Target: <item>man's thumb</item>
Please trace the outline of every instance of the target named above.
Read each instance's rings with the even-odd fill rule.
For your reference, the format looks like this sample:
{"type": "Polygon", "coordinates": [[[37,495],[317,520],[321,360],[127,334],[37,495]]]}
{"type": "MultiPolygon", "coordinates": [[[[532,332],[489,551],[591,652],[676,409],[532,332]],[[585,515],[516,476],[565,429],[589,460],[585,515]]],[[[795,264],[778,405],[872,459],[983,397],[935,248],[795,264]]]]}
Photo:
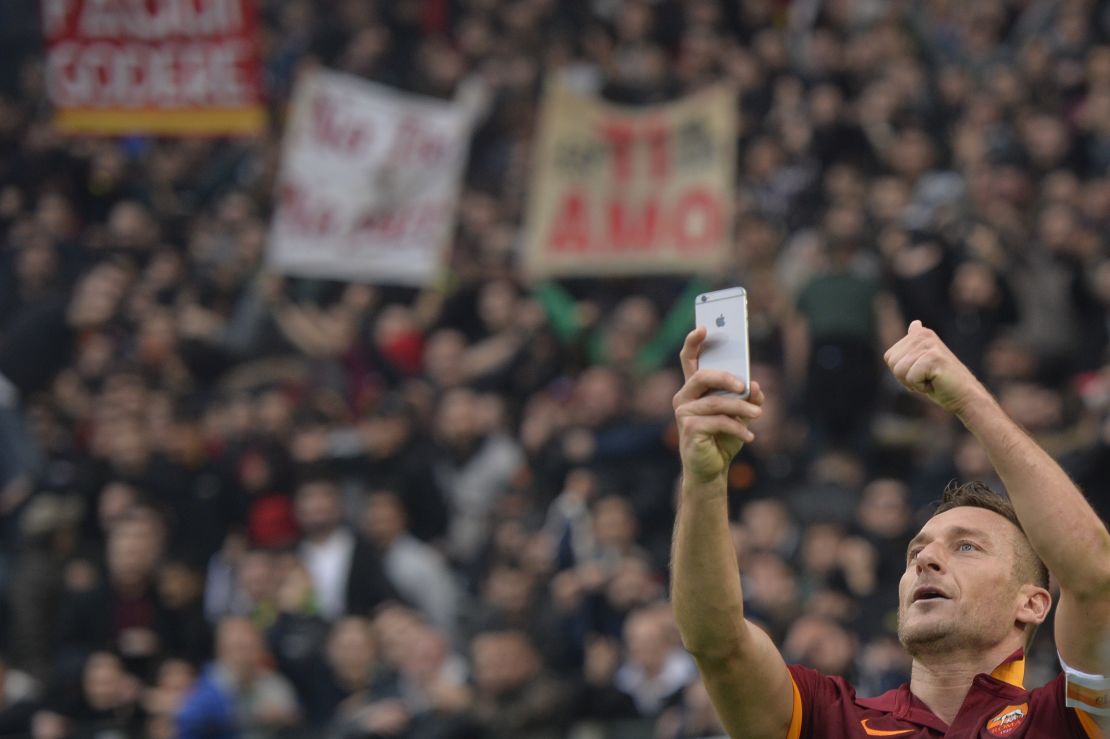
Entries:
{"type": "Polygon", "coordinates": [[[911,323],[908,330],[911,331],[915,329],[919,329],[923,328],[923,324],[922,324],[921,320],[914,319],[911,323]]]}

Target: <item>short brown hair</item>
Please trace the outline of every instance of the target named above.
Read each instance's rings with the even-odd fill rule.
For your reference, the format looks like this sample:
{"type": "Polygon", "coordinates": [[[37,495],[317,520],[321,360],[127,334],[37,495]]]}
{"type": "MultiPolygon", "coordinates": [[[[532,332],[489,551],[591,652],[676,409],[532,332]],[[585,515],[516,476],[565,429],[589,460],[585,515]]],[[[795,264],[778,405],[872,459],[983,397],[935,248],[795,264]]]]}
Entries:
{"type": "Polygon", "coordinates": [[[1034,550],[1027,537],[1012,504],[1009,499],[997,493],[980,480],[960,484],[953,480],[945,488],[942,500],[934,512],[933,516],[958,507],[976,507],[991,511],[1007,519],[1020,531],[1021,535],[1017,549],[1018,555],[1015,565],[1015,575],[1023,582],[1029,582],[1047,589],[1049,585],[1049,573],[1046,566],[1034,550]]]}

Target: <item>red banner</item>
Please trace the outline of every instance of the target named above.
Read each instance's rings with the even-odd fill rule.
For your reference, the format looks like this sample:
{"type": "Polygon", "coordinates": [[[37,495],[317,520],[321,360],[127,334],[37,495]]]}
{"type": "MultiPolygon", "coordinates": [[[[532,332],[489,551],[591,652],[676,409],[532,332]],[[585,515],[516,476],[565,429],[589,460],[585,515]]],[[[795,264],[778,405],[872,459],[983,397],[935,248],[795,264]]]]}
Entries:
{"type": "Polygon", "coordinates": [[[42,0],[43,23],[47,45],[46,78],[49,95],[56,109],[55,122],[63,132],[85,134],[251,135],[260,132],[265,124],[257,41],[258,23],[254,0],[42,0]]]}

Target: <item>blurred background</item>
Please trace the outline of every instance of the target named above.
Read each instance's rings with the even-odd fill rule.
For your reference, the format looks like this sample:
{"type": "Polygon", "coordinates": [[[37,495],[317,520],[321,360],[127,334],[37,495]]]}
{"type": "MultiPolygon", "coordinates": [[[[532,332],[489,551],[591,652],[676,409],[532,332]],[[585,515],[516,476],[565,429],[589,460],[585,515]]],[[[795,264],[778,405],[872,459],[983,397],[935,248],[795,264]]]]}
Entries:
{"type": "MultiPolygon", "coordinates": [[[[851,678],[869,696],[903,683],[910,666],[893,633],[905,544],[950,479],[995,481],[985,454],[952,418],[901,391],[883,369],[880,355],[914,317],[935,329],[1108,514],[1110,487],[1110,6],[1090,0],[257,0],[262,130],[251,136],[65,135],[55,123],[39,2],[0,3],[0,718],[0,737],[316,737],[682,739],[723,735],[669,615],[667,562],[679,465],[670,399],[682,382],[676,359],[698,291],[740,284],[748,287],[753,373],[768,393],[766,410],[729,474],[734,532],[748,615],[768,629],[788,659],[851,678]],[[559,74],[610,102],[644,107],[674,101],[723,81],[736,91],[736,156],[728,259],[711,274],[533,279],[520,265],[543,86],[559,74]],[[422,287],[289,277],[267,267],[266,254],[290,96],[299,75],[319,66],[443,101],[477,81],[486,97],[472,130],[444,270],[422,287]]],[[[1040,685],[1058,669],[1047,626],[1033,651],[1028,681],[1040,685]]]]}

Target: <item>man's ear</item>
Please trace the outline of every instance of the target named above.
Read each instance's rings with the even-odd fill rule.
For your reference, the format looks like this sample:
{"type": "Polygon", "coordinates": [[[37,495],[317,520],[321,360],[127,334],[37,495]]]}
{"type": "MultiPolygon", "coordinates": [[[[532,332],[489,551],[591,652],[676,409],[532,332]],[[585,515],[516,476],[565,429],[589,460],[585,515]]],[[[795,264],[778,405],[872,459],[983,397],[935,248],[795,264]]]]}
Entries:
{"type": "Polygon", "coordinates": [[[1016,618],[1018,622],[1026,625],[1044,623],[1051,609],[1052,603],[1052,597],[1048,590],[1031,583],[1027,583],[1021,586],[1019,593],[1019,608],[1016,618]]]}

